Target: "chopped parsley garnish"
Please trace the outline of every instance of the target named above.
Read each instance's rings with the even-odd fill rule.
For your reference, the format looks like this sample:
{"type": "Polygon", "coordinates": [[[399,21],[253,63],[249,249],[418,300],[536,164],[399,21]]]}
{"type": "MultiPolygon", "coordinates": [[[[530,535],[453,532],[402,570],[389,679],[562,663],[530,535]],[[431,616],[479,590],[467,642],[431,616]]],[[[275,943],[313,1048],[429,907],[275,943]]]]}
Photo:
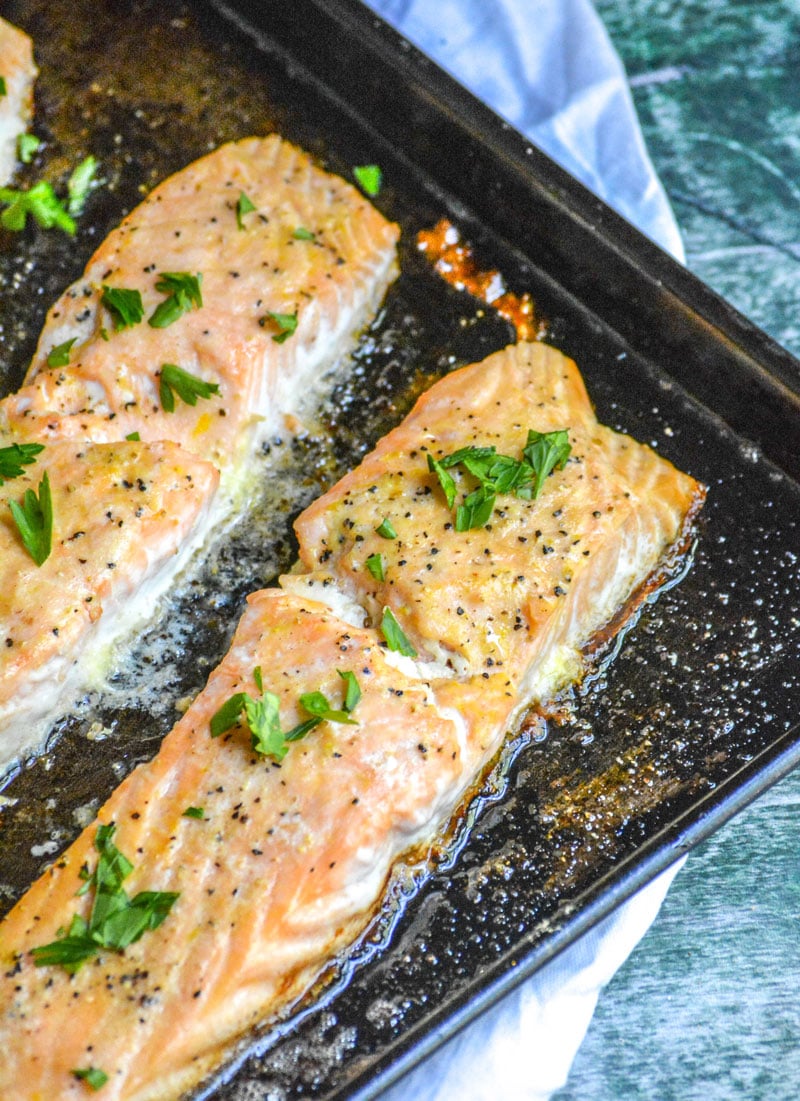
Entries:
{"type": "Polygon", "coordinates": [[[536,478],[534,493],[534,500],[538,497],[545,479],[553,469],[563,469],[571,452],[567,429],[546,433],[540,433],[529,429],[524,455],[528,463],[533,467],[536,478]]]}
{"type": "Polygon", "coordinates": [[[29,164],[38,150],[41,144],[40,139],[34,135],[29,133],[23,133],[18,136],[17,143],[17,154],[20,161],[24,164],[29,164]]]}
{"type": "Polygon", "coordinates": [[[135,442],[140,442],[141,438],[140,434],[137,430],[126,435],[125,438],[126,441],[135,442]]]}
{"type": "Polygon", "coordinates": [[[375,530],[377,534],[387,539],[397,539],[397,533],[390,520],[384,519],[381,523],[375,530]]]}
{"type": "Polygon", "coordinates": [[[112,823],[98,826],[94,845],[99,854],[97,866],[91,875],[85,867],[80,874],[84,882],[77,895],[84,895],[93,890],[94,896],[88,921],[76,914],[67,930],[53,942],[32,949],[35,965],[40,966],[57,965],[74,974],[84,962],[104,949],[121,951],[141,938],[146,931],[156,929],[165,920],[178,896],[175,892],[143,891],[131,898],[121,885],[133,870],[133,865],[112,841],[116,826],[112,823]]]}
{"type": "Polygon", "coordinates": [[[41,453],[44,449],[44,445],[36,443],[15,444],[0,448],[0,486],[4,484],[5,480],[16,478],[22,474],[24,466],[32,464],[35,460],[35,456],[41,453]]]}
{"type": "Polygon", "coordinates": [[[297,226],[293,232],[292,237],[298,240],[311,241],[316,241],[316,234],[313,232],[302,226],[297,226]]]}
{"type": "Polygon", "coordinates": [[[457,531],[461,532],[476,528],[483,527],[490,519],[495,505],[496,495],[491,485],[483,485],[466,496],[462,504],[457,507],[455,527],[457,531]]]}
{"type": "Polygon", "coordinates": [[[46,362],[49,367],[63,367],[69,364],[71,348],[75,343],[78,338],[72,338],[64,342],[53,347],[47,355],[46,362]]]}
{"type": "Polygon", "coordinates": [[[92,1090],[97,1091],[101,1089],[108,1081],[108,1076],[103,1070],[93,1067],[86,1067],[72,1070],[73,1077],[86,1082],[92,1090]]]}
{"type": "Polygon", "coordinates": [[[51,553],[53,518],[51,491],[47,472],[45,472],[39,484],[37,496],[33,489],[26,489],[22,505],[15,501],[9,501],[9,507],[24,545],[37,565],[41,566],[51,553]]]}
{"type": "Polygon", "coordinates": [[[244,215],[255,211],[256,207],[245,193],[242,190],[236,205],[236,217],[239,230],[243,230],[246,228],[243,221],[244,215]]]}
{"type": "Polygon", "coordinates": [[[161,273],[155,285],[156,290],[168,296],[158,305],[148,320],[149,326],[157,328],[164,328],[172,324],[184,314],[194,308],[199,309],[203,304],[201,290],[202,276],[199,272],[195,275],[185,272],[161,273]]]}
{"type": "Polygon", "coordinates": [[[7,86],[6,81],[4,77],[0,76],[0,97],[3,97],[7,95],[7,86]]]}
{"type": "Polygon", "coordinates": [[[207,399],[214,395],[219,394],[219,385],[215,383],[209,383],[195,376],[176,365],[170,364],[162,364],[159,379],[159,395],[162,407],[167,412],[175,412],[175,393],[185,403],[191,406],[195,406],[199,398],[207,399]]]}
{"type": "Polygon", "coordinates": [[[410,657],[417,657],[417,652],[401,628],[391,609],[387,605],[384,609],[381,624],[381,631],[389,649],[402,655],[410,657]]]}
{"type": "Polygon", "coordinates": [[[203,807],[189,806],[182,812],[182,816],[193,819],[204,820],[205,814],[203,807]]]}
{"type": "Polygon", "coordinates": [[[355,675],[352,671],[344,671],[338,670],[339,675],[345,683],[345,698],[342,706],[344,711],[349,714],[353,710],[360,700],[362,695],[361,690],[355,675]]]}
{"type": "Polygon", "coordinates": [[[67,209],[70,215],[78,216],[82,213],[90,191],[97,187],[100,181],[96,179],[99,162],[93,155],[89,155],[73,170],[68,181],[67,188],[68,192],[67,209]]]}
{"type": "Polygon", "coordinates": [[[46,181],[40,181],[26,191],[17,190],[9,188],[0,188],[0,202],[7,205],[0,216],[0,223],[5,229],[16,232],[24,230],[29,214],[43,228],[59,228],[70,235],[74,235],[76,229],[74,221],[56,195],[50,183],[46,181]]]}
{"type": "Polygon", "coordinates": [[[287,753],[291,742],[299,740],[324,721],[357,725],[356,721],[348,717],[362,696],[355,674],[350,671],[338,671],[345,684],[345,695],[341,709],[334,709],[321,691],[302,694],[298,703],[312,716],[284,733],[281,728],[279,711],[280,699],[275,693],[264,691],[260,666],[254,670],[254,681],[261,696],[260,700],[244,692],[234,693],[211,718],[210,729],[212,737],[218,737],[237,725],[244,712],[244,721],[251,734],[251,746],[257,752],[281,762],[287,753]]]}
{"type": "Polygon", "coordinates": [[[297,314],[281,313],[277,312],[267,311],[266,317],[276,324],[278,328],[278,332],[272,335],[272,339],[277,343],[283,343],[296,331],[298,320],[297,314]]]}
{"type": "Polygon", "coordinates": [[[537,499],[547,476],[555,469],[563,469],[571,451],[568,436],[568,430],[564,429],[546,433],[529,430],[522,460],[497,453],[494,447],[466,447],[438,460],[428,454],[428,469],[436,474],[450,509],[454,507],[458,489],[449,469],[459,466],[479,482],[478,487],[467,494],[456,508],[456,530],[461,532],[484,526],[491,518],[497,495],[511,493],[524,500],[537,499]]]}
{"type": "Polygon", "coordinates": [[[383,559],[381,553],[374,553],[367,558],[365,562],[366,568],[375,579],[381,582],[385,580],[383,559]]]}
{"type": "Polygon", "coordinates": [[[140,322],[144,316],[144,308],[140,291],[136,289],[111,287],[103,284],[100,301],[111,314],[114,330],[119,331],[133,327],[140,322]]]}
{"type": "Polygon", "coordinates": [[[353,174],[357,182],[361,188],[368,196],[373,197],[377,196],[380,191],[382,183],[382,173],[380,167],[374,164],[370,164],[353,167],[353,174]]]}

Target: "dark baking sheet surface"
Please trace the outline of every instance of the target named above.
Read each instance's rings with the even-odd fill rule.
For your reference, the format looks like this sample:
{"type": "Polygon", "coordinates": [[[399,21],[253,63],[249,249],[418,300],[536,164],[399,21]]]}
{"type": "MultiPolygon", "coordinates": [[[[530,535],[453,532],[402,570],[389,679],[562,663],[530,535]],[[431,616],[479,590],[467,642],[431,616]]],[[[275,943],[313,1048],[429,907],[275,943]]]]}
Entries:
{"type": "Polygon", "coordinates": [[[386,181],[377,204],[403,226],[402,275],[346,376],[333,383],[319,418],[300,441],[275,440],[265,460],[265,497],[225,544],[177,590],[165,621],[142,636],[106,691],[92,694],[58,724],[52,751],[7,784],[0,814],[0,901],[4,910],[73,836],[123,775],[152,752],[175,718],[174,701],[197,690],[223,652],[246,593],[270,581],[293,560],[291,518],[401,417],[421,388],[454,365],[480,357],[511,339],[509,327],[434,276],[413,249],[414,232],[447,214],[475,245],[482,263],[501,268],[514,291],[530,290],[550,325],[551,341],[578,360],[601,418],[647,442],[710,486],[691,568],[630,626],[618,655],[575,694],[573,717],[517,749],[488,790],[457,850],[419,883],[399,882],[393,917],[376,925],[318,1002],[304,1006],[254,1044],[207,1092],[223,1099],[369,1096],[559,949],[799,760],[797,723],[800,634],[800,408],[796,363],[528,145],[352,0],[216,5],[124,0],[16,0],[2,12],[34,35],[40,69],[34,130],[46,143],[22,178],[61,181],[88,152],[99,157],[106,185],[92,195],[75,241],[33,229],[0,236],[0,362],[4,389],[18,386],[48,305],[80,270],[98,242],[152,183],[224,140],[276,128],[346,176],[353,164],[379,162],[386,181]]]}

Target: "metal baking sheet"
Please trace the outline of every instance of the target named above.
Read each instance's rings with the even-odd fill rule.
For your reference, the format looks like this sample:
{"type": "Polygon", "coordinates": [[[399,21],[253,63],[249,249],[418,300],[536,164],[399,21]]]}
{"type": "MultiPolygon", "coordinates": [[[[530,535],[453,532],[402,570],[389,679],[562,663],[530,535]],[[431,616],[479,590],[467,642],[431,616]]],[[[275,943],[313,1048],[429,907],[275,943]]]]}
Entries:
{"type": "Polygon", "coordinates": [[[290,5],[129,0],[14,0],[2,12],[33,34],[40,70],[34,128],[45,144],[21,180],[47,178],[59,185],[85,154],[98,156],[105,185],[92,194],[75,240],[33,229],[0,236],[0,380],[5,391],[19,385],[49,302],[77,275],[104,234],[162,177],[224,140],[276,128],[346,177],[354,164],[379,162],[386,180],[377,204],[403,227],[402,275],[346,374],[332,382],[318,417],[299,439],[274,439],[264,458],[264,499],[176,590],[164,618],[138,640],[105,689],[85,696],[56,724],[51,750],[6,785],[0,810],[0,902],[4,911],[77,832],[123,775],[153,752],[175,718],[175,702],[197,691],[224,651],[246,593],[272,581],[294,558],[291,518],[401,417],[419,391],[452,366],[481,357],[513,338],[509,326],[435,276],[413,246],[416,232],[447,215],[473,244],[482,264],[500,268],[512,290],[531,292],[556,344],[579,362],[601,419],[647,442],[710,486],[690,570],[630,625],[618,654],[575,692],[572,715],[508,753],[452,849],[426,875],[398,879],[392,908],[314,997],[254,1040],[201,1094],[219,1099],[371,1097],[800,760],[798,658],[800,647],[800,373],[795,361],[501,122],[354,0],[296,0],[290,5]]]}

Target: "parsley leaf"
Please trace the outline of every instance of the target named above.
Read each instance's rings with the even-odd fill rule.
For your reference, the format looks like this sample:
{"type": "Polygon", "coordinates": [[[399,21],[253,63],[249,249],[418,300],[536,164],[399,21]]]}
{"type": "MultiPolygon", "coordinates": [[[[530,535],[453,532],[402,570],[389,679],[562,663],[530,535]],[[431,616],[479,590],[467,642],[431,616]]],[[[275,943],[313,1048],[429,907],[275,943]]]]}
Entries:
{"type": "Polygon", "coordinates": [[[37,565],[41,566],[51,553],[53,518],[51,493],[48,475],[46,470],[38,486],[38,498],[33,489],[26,489],[22,505],[15,501],[9,501],[9,507],[24,545],[37,565]]]}
{"type": "Polygon", "coordinates": [[[71,1072],[75,1078],[85,1081],[93,1091],[98,1091],[108,1082],[108,1075],[101,1069],[92,1067],[73,1069],[71,1072]]]}
{"type": "Polygon", "coordinates": [[[9,188],[0,188],[0,202],[7,205],[0,216],[0,223],[5,229],[16,232],[24,229],[29,215],[43,228],[48,229],[56,227],[73,236],[76,230],[75,223],[56,195],[50,183],[46,181],[40,181],[26,191],[17,190],[9,188]]]}
{"type": "Polygon", "coordinates": [[[302,694],[299,698],[300,705],[314,717],[320,720],[352,725],[357,725],[356,720],[350,718],[347,709],[333,709],[325,695],[320,690],[309,693],[302,694]]]}
{"type": "Polygon", "coordinates": [[[244,705],[247,694],[242,691],[231,696],[217,711],[212,718],[210,724],[211,737],[218,737],[237,724],[244,705]]]}
{"type": "Polygon", "coordinates": [[[70,973],[76,972],[84,962],[104,948],[121,951],[142,937],[146,931],[155,929],[162,924],[179,896],[174,892],[141,891],[131,899],[121,885],[133,870],[133,865],[112,841],[116,826],[113,822],[98,827],[95,838],[95,847],[100,856],[93,874],[83,869],[84,884],[77,893],[78,897],[94,889],[94,897],[88,922],[77,914],[73,918],[68,931],[49,944],[33,948],[32,955],[37,966],[61,965],[70,973]]]}
{"type": "Polygon", "coordinates": [[[252,749],[263,755],[270,756],[280,762],[288,751],[280,725],[279,704],[279,696],[266,690],[259,701],[247,695],[244,702],[245,720],[251,732],[252,749]]]}
{"type": "Polygon", "coordinates": [[[78,338],[72,338],[64,342],[53,347],[48,354],[46,360],[47,366],[52,367],[63,367],[69,364],[71,348],[75,343],[78,338]]]}
{"type": "Polygon", "coordinates": [[[2,76],[0,76],[0,97],[3,97],[7,95],[7,86],[5,78],[2,76]]]}
{"type": "Polygon", "coordinates": [[[133,327],[141,321],[144,315],[144,309],[141,294],[138,289],[118,288],[103,285],[100,301],[111,314],[114,330],[119,331],[133,327]]]}
{"type": "Polygon", "coordinates": [[[455,529],[460,532],[484,526],[490,519],[495,505],[496,495],[490,483],[480,486],[466,497],[456,510],[455,529]]]}
{"type": "Polygon", "coordinates": [[[0,486],[4,484],[5,480],[12,479],[21,475],[23,471],[23,466],[32,464],[35,460],[35,456],[41,453],[44,449],[44,445],[36,443],[27,443],[15,444],[0,448],[0,486]]]}
{"type": "Polygon", "coordinates": [[[381,631],[389,649],[402,655],[410,657],[417,657],[417,652],[401,628],[391,609],[387,605],[384,609],[381,624],[381,631]]]}
{"type": "Polygon", "coordinates": [[[219,385],[215,383],[209,383],[173,364],[162,364],[159,380],[159,395],[162,407],[167,412],[175,412],[175,393],[185,403],[191,406],[195,406],[199,398],[207,399],[214,395],[219,394],[219,385]]]}
{"type": "Polygon", "coordinates": [[[346,671],[338,670],[339,676],[345,683],[345,698],[343,704],[343,710],[348,714],[354,710],[362,696],[361,690],[356,677],[352,671],[346,671]]]}
{"type": "Polygon", "coordinates": [[[205,816],[204,807],[188,806],[182,813],[182,817],[200,820],[205,820],[205,816]]]}
{"type": "Polygon", "coordinates": [[[272,339],[277,343],[283,343],[296,331],[298,320],[297,314],[282,313],[267,311],[266,316],[268,318],[278,326],[278,332],[272,335],[272,339]]]}
{"type": "Polygon", "coordinates": [[[308,241],[316,241],[316,234],[313,232],[302,226],[298,226],[294,230],[292,235],[294,239],[308,241]]]}
{"type": "Polygon", "coordinates": [[[341,710],[334,709],[321,691],[302,694],[298,703],[313,716],[285,732],[281,730],[279,710],[280,700],[276,694],[263,690],[260,666],[254,670],[254,678],[262,699],[257,699],[244,692],[235,693],[218,710],[211,719],[210,728],[212,737],[217,737],[238,724],[243,712],[245,723],[250,731],[252,748],[257,752],[281,762],[286,755],[291,742],[299,740],[324,721],[358,725],[349,715],[362,696],[355,674],[349,671],[338,673],[345,683],[345,697],[341,710]]]}
{"type": "Polygon", "coordinates": [[[454,480],[447,470],[444,463],[437,460],[429,453],[427,461],[429,470],[437,475],[440,484],[445,494],[448,508],[452,509],[455,502],[456,492],[456,485],[454,480]]]}
{"type": "Polygon", "coordinates": [[[203,304],[201,290],[202,276],[199,272],[195,275],[185,272],[160,273],[154,288],[167,296],[163,302],[158,305],[148,320],[150,326],[156,328],[164,328],[172,324],[185,313],[194,308],[199,309],[203,304]]]}
{"type": "Polygon", "coordinates": [[[375,553],[367,557],[365,562],[366,568],[375,579],[381,582],[385,580],[383,559],[381,553],[375,553]]]}
{"type": "Polygon", "coordinates": [[[29,164],[38,150],[41,144],[40,139],[34,135],[29,133],[23,133],[18,136],[17,143],[17,154],[20,161],[24,164],[29,164]]]}
{"type": "Polygon", "coordinates": [[[141,438],[139,431],[133,431],[125,436],[125,441],[136,442],[140,442],[141,438]]]}
{"type": "Polygon", "coordinates": [[[293,742],[301,739],[318,726],[319,726],[322,720],[315,717],[311,718],[301,722],[284,734],[285,742],[293,742]]]}
{"type": "Polygon", "coordinates": [[[242,190],[236,205],[236,217],[239,230],[243,230],[246,228],[243,222],[243,216],[256,210],[255,206],[246,194],[242,190]]]}
{"type": "Polygon", "coordinates": [[[158,928],[166,918],[178,896],[175,892],[163,892],[141,891],[132,899],[124,898],[124,902],[114,905],[103,918],[100,935],[103,947],[118,951],[122,951],[131,944],[139,940],[145,932],[158,928]]]}
{"type": "Polygon", "coordinates": [[[374,164],[369,164],[353,167],[353,174],[357,182],[363,191],[370,197],[375,197],[380,191],[382,184],[382,173],[380,167],[374,164]]]}
{"type": "Polygon", "coordinates": [[[75,914],[68,933],[49,944],[31,949],[36,966],[61,966],[70,973],[75,973],[85,961],[97,953],[98,945],[92,937],[87,934],[88,926],[86,922],[75,914]]]}
{"type": "Polygon", "coordinates": [[[553,469],[563,469],[571,451],[567,429],[546,433],[540,433],[529,429],[527,441],[523,454],[535,473],[534,499],[539,496],[544,480],[553,469]]]}
{"type": "Polygon", "coordinates": [[[74,169],[69,178],[67,186],[68,195],[67,204],[67,209],[70,215],[78,216],[82,213],[90,191],[97,187],[100,181],[96,179],[99,162],[93,155],[89,155],[74,169]]]}
{"type": "Polygon", "coordinates": [[[388,539],[397,539],[397,533],[390,520],[384,518],[380,525],[375,529],[376,533],[382,537],[388,539]]]}
{"type": "Polygon", "coordinates": [[[497,495],[512,493],[520,499],[529,500],[538,498],[545,479],[552,470],[563,468],[571,451],[568,436],[568,430],[564,429],[546,433],[529,430],[522,460],[497,453],[494,447],[464,447],[438,460],[429,454],[427,460],[429,470],[436,475],[450,509],[456,502],[457,488],[455,480],[448,470],[459,465],[480,483],[478,487],[467,494],[456,510],[455,529],[461,532],[484,526],[490,519],[495,506],[497,495]]]}

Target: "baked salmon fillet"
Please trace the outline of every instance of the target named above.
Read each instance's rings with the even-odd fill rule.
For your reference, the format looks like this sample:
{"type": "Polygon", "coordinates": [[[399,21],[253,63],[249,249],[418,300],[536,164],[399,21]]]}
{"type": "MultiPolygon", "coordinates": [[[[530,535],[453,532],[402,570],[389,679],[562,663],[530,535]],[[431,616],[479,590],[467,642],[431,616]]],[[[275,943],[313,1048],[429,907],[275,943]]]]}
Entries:
{"type": "Polygon", "coordinates": [[[298,411],[310,388],[353,347],[357,336],[374,314],[396,272],[397,230],[352,185],[318,168],[308,155],[276,135],[228,143],[163,182],[110,234],[91,259],[82,278],[66,290],[50,310],[24,386],[4,402],[0,419],[16,435],[43,439],[70,434],[100,440],[119,439],[136,430],[144,440],[170,439],[217,466],[222,475],[222,506],[246,471],[255,444],[282,426],[285,415],[298,411]],[[178,375],[171,388],[165,366],[191,375],[185,400],[178,375]]]}
{"type": "Polygon", "coordinates": [[[26,34],[0,17],[0,76],[2,93],[0,97],[0,186],[4,185],[12,176],[17,163],[17,145],[19,137],[27,128],[31,118],[33,106],[33,85],[38,72],[34,61],[32,41],[26,34]]]}
{"type": "Polygon", "coordinates": [[[683,544],[705,490],[648,449],[597,424],[575,365],[552,349],[523,344],[440,380],[362,464],[296,522],[303,560],[283,587],[252,596],[229,653],[152,762],[135,770],[100,811],[99,818],[31,889],[0,927],[0,1095],[26,1101],[85,1096],[90,1074],[108,1099],[176,1098],[213,1070],[245,1029],[288,1008],[370,923],[398,857],[420,859],[443,834],[532,702],[542,704],[584,670],[584,650],[673,552],[683,544]],[[496,492],[478,508],[456,503],[491,475],[496,492]],[[543,464],[539,453],[550,444],[557,451],[543,464]]]}
{"type": "Polygon", "coordinates": [[[538,342],[517,344],[445,377],[422,396],[408,417],[350,474],[303,512],[296,523],[302,574],[285,579],[285,585],[318,593],[323,585],[338,587],[344,599],[365,609],[369,621],[377,625],[388,607],[419,657],[464,676],[503,669],[519,694],[529,701],[543,700],[582,674],[583,648],[654,571],[667,550],[680,540],[704,499],[705,489],[649,448],[598,423],[577,366],[555,349],[538,342]],[[486,522],[458,531],[457,507],[479,482],[460,462],[442,471],[453,479],[453,508],[429,459],[440,463],[460,449],[495,449],[510,477],[523,455],[530,430],[546,438],[537,447],[547,449],[549,433],[563,433],[570,453],[542,479],[537,496],[499,491],[486,522]]]}
{"type": "Polygon", "coordinates": [[[148,614],[177,571],[197,546],[191,535],[203,527],[202,518],[209,511],[219,477],[215,467],[168,442],[88,444],[68,440],[48,444],[20,474],[0,486],[0,723],[5,729],[0,745],[0,773],[43,735],[43,722],[67,690],[90,679],[92,664],[120,632],[148,614]],[[42,480],[48,479],[52,516],[51,550],[39,566],[25,545],[8,504],[23,504],[28,493],[41,498],[42,480]]]}
{"type": "MultiPolygon", "coordinates": [[[[86,662],[84,630],[91,626],[99,644],[123,633],[127,619],[117,614],[124,598],[140,609],[155,607],[148,576],[163,549],[159,575],[163,589],[188,558],[175,553],[183,542],[196,549],[241,507],[243,485],[253,478],[252,452],[264,437],[284,428],[285,416],[298,412],[319,378],[338,364],[375,311],[396,271],[397,230],[353,186],[317,167],[305,153],[274,135],[228,143],[160,184],[99,247],[83,275],[50,310],[25,386],[0,402],[0,443],[7,445],[46,444],[43,461],[54,489],[69,494],[82,475],[70,457],[64,470],[52,466],[61,455],[96,454],[83,443],[116,443],[136,434],[144,443],[166,441],[183,448],[186,470],[198,469],[197,460],[211,464],[221,477],[196,476],[192,493],[138,533],[153,542],[148,549],[136,538],[116,540],[113,600],[99,571],[91,614],[56,622],[39,589],[62,563],[54,558],[41,575],[20,549],[12,531],[5,531],[14,553],[3,561],[6,577],[21,569],[7,615],[26,622],[26,661],[16,647],[0,648],[0,773],[14,755],[34,746],[41,732],[30,723],[33,699],[41,718],[58,696],[69,668],[75,685],[86,662]],[[113,621],[101,628],[98,618],[105,607],[116,609],[113,621]],[[201,508],[198,495],[202,484],[210,496],[201,508]]],[[[113,478],[105,486],[89,473],[99,518],[114,499],[113,478]]],[[[154,454],[140,448],[142,471],[129,470],[130,481],[150,480],[154,454]]],[[[68,595],[61,613],[70,615],[68,595]]]]}
{"type": "Polygon", "coordinates": [[[272,590],[252,595],[228,654],[152,762],[135,770],[102,808],[98,821],[116,826],[114,845],[135,864],[124,889],[178,894],[165,921],[120,953],[103,950],[70,975],[60,966],[37,967],[30,950],[54,941],[76,913],[90,921],[93,891],[76,898],[88,870],[97,866],[97,825],[88,828],[15,908],[0,928],[0,1051],[0,1096],[10,1099],[84,1098],[88,1087],[72,1072],[93,1067],[109,1077],[100,1096],[142,1100],[177,1096],[216,1064],[232,1038],[303,991],[339,948],[353,940],[371,913],[396,858],[411,847],[425,843],[447,822],[472,777],[488,728],[502,729],[514,701],[492,684],[484,707],[464,716],[436,701],[436,686],[398,669],[371,631],[354,628],[321,605],[272,590]],[[210,734],[211,719],[236,692],[261,697],[261,688],[277,697],[284,731],[309,717],[299,702],[304,693],[322,692],[338,710],[346,696],[343,674],[351,674],[362,692],[346,723],[325,721],[290,747],[280,762],[254,751],[250,733],[239,724],[215,739],[210,734]]]}

